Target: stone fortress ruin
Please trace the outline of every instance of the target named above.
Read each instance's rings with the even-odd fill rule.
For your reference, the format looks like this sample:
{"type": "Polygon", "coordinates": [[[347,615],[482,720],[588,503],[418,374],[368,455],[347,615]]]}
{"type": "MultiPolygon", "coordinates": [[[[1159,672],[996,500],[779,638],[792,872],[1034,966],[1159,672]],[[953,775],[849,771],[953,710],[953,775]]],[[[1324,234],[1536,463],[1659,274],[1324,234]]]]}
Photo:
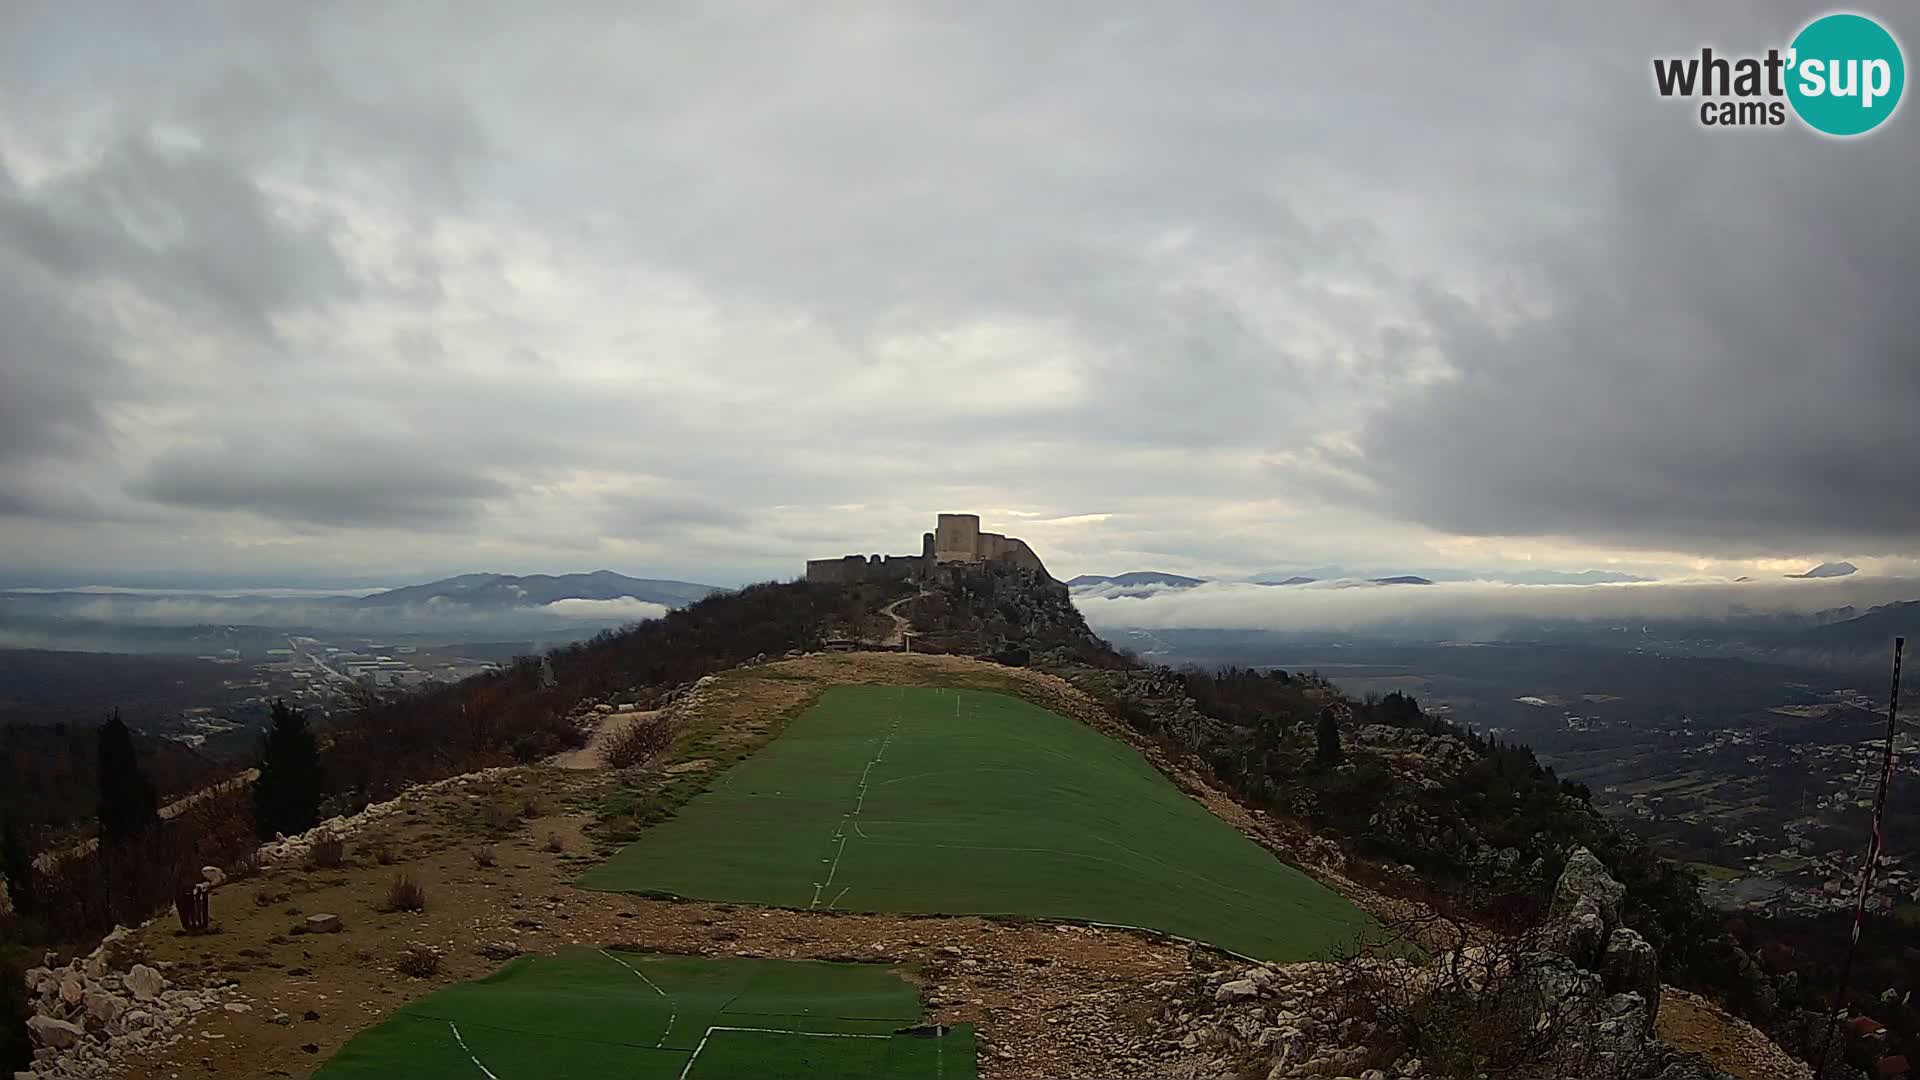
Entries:
{"type": "Polygon", "coordinates": [[[806,581],[840,583],[905,580],[927,576],[942,569],[997,564],[1010,565],[1035,571],[1050,579],[1041,560],[1022,539],[980,531],[980,518],[974,514],[942,513],[937,516],[936,530],[923,534],[921,555],[848,555],[837,558],[809,560],[806,565],[806,581]]]}

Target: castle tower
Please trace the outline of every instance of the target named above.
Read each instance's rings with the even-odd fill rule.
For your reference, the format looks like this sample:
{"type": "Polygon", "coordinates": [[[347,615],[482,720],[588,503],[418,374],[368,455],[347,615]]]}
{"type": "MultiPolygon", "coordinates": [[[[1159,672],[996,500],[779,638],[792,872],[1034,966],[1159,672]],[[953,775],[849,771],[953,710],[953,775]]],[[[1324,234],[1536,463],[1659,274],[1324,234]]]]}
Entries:
{"type": "Polygon", "coordinates": [[[980,543],[979,516],[974,514],[942,513],[938,515],[934,537],[934,557],[936,562],[974,562],[980,560],[980,543]]]}

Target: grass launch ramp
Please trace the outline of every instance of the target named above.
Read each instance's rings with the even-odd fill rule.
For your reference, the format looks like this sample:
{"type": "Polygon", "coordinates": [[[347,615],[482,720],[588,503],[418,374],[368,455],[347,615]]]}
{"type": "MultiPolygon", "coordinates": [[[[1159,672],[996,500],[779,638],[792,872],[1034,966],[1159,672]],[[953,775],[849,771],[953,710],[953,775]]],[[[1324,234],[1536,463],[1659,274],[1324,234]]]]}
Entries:
{"type": "Polygon", "coordinates": [[[582,947],[551,956],[522,956],[487,978],[452,986],[403,1007],[388,1020],[356,1036],[315,1074],[316,1080],[387,1080],[394,1077],[470,1077],[480,1080],[623,1077],[629,1080],[714,1080],[745,1076],[774,1076],[821,1080],[968,1080],[975,1076],[975,1048],[971,1029],[921,1027],[918,994],[894,966],[660,955],[582,947]]]}
{"type": "Polygon", "coordinates": [[[711,788],[579,881],[583,887],[831,911],[1019,915],[1151,928],[1207,942],[1268,961],[1309,959],[1371,926],[1367,917],[1342,898],[1266,852],[1174,787],[1128,746],[1015,697],[973,690],[838,685],[763,750],[720,776],[711,788]]]}

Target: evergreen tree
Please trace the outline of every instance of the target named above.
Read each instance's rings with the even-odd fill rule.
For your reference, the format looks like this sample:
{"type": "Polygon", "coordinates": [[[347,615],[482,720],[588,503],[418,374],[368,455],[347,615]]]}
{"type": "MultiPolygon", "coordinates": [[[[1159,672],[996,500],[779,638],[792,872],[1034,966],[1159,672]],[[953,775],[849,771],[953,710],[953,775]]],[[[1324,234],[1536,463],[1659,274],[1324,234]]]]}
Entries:
{"type": "Polygon", "coordinates": [[[4,873],[7,888],[14,912],[23,916],[31,915],[35,906],[34,898],[31,858],[24,836],[10,817],[0,827],[0,873],[4,873]]]}
{"type": "Polygon", "coordinates": [[[288,708],[282,700],[272,705],[272,726],[263,744],[259,776],[253,788],[257,834],[266,839],[278,834],[292,835],[306,831],[318,824],[323,778],[316,739],[302,712],[288,708]]]}
{"type": "Polygon", "coordinates": [[[1316,730],[1318,745],[1316,755],[1317,763],[1325,767],[1337,766],[1343,759],[1343,753],[1335,710],[1330,706],[1322,708],[1316,730]]]}
{"type": "Polygon", "coordinates": [[[99,792],[98,813],[101,837],[107,841],[117,841],[135,837],[159,822],[156,789],[140,767],[131,734],[116,709],[111,717],[99,730],[98,756],[99,774],[99,792]]]}

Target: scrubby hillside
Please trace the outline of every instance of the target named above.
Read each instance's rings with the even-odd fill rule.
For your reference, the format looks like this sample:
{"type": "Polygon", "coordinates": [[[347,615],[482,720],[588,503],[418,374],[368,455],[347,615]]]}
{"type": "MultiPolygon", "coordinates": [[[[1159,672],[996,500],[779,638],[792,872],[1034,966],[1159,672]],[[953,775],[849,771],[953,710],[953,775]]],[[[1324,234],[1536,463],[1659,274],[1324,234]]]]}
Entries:
{"type": "MultiPolygon", "coordinates": [[[[1373,908],[1430,912],[1505,939],[1537,934],[1573,851],[1587,847],[1624,887],[1607,909],[1606,931],[1630,928],[1649,943],[1645,956],[1670,982],[1699,990],[1778,1032],[1806,1019],[1809,983],[1775,978],[1737,947],[1698,898],[1694,880],[1594,813],[1581,787],[1561,782],[1524,748],[1493,743],[1427,715],[1406,696],[1354,702],[1311,673],[1177,670],[1149,666],[1095,638],[1059,583],[1005,568],[892,585],[769,584],[709,598],[663,617],[451,686],[366,701],[325,740],[326,813],[348,813],[419,784],[485,768],[534,762],[581,743],[596,706],[658,707],[717,726],[697,737],[683,731],[657,769],[593,796],[592,822],[574,822],[606,852],[677,809],[717,767],[754,750],[833,679],[785,674],[757,679],[753,693],[778,697],[766,719],[740,727],[752,703],[686,692],[698,679],[766,659],[814,652],[833,639],[886,640],[898,613],[911,620],[916,648],[992,659],[972,669],[1022,672],[1044,706],[1127,740],[1185,791],[1269,849],[1373,908]]],[[[172,880],[204,863],[244,865],[252,838],[219,816],[235,807],[222,801],[191,821],[169,822],[171,841],[150,845],[166,857],[143,869],[160,882],[105,904],[69,904],[37,932],[74,943],[152,911],[172,880]]],[[[1195,1047],[1117,1052],[1104,1040],[1062,1058],[1079,1064],[1161,1061],[1201,1069],[1195,1047]]],[[[78,897],[99,884],[80,868],[62,871],[56,894],[78,897]]],[[[1023,1042],[1022,1061],[1040,1062],[1058,1029],[1039,1027],[1023,1042]]],[[[465,853],[433,853],[430,829],[420,833],[418,856],[460,866],[465,853]]],[[[1115,1010],[1139,990],[1116,986],[1115,1010]]],[[[1013,970],[1009,987],[1040,975],[1013,970]]],[[[116,865],[118,882],[136,866],[116,865]]]]}
{"type": "MultiPolygon", "coordinates": [[[[1072,682],[1174,759],[1192,764],[1212,783],[1281,824],[1338,842],[1344,872],[1387,893],[1419,900],[1484,925],[1521,932],[1540,923],[1570,852],[1588,847],[1624,886],[1620,917],[1653,945],[1664,980],[1705,994],[1755,1022],[1795,1053],[1811,1059],[1824,1041],[1826,1008],[1836,972],[1797,972],[1770,965],[1741,945],[1743,928],[1702,902],[1698,879],[1595,811],[1583,785],[1561,781],[1525,747],[1487,739],[1424,713],[1414,699],[1398,694],[1356,702],[1313,673],[1237,669],[1179,670],[1145,664],[1094,636],[1064,589],[1015,570],[997,570],[939,581],[909,607],[924,640],[1034,666],[1072,682]]],[[[1855,1063],[1870,1064],[1871,1046],[1848,1051],[1855,1063]]]]}

